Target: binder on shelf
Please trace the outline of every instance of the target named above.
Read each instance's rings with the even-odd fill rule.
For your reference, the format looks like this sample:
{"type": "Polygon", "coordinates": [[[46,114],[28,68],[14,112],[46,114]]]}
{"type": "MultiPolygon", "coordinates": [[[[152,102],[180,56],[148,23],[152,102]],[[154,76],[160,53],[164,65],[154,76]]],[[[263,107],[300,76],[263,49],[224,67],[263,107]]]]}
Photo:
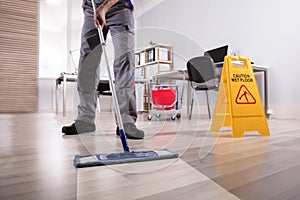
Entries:
{"type": "Polygon", "coordinates": [[[152,48],[154,49],[149,49],[151,50],[147,51],[147,62],[151,62],[155,61],[156,56],[155,55],[155,51],[156,53],[155,48],[152,48]]]}
{"type": "Polygon", "coordinates": [[[135,54],[135,66],[141,65],[140,64],[140,54],[135,54]]]}
{"type": "Polygon", "coordinates": [[[145,60],[145,52],[141,52],[140,55],[140,65],[144,65],[146,63],[145,60]]]}

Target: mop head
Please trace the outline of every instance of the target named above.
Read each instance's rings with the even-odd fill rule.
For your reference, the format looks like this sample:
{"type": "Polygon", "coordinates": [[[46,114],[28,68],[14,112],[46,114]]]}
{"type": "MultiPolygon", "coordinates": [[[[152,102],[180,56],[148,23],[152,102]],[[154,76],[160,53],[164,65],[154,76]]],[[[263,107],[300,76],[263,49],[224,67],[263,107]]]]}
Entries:
{"type": "Polygon", "coordinates": [[[80,168],[96,166],[110,165],[117,164],[139,162],[157,160],[166,159],[177,158],[178,154],[177,153],[173,153],[166,149],[161,149],[163,150],[147,151],[136,151],[119,153],[103,154],[83,155],[85,156],[76,155],[74,159],[74,165],[76,168],[80,168]]]}

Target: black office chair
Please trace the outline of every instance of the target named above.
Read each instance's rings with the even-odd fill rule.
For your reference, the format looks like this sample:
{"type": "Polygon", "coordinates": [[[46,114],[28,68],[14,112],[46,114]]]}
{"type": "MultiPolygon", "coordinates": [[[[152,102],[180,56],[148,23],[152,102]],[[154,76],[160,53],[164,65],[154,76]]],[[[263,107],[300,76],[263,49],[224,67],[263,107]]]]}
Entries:
{"type": "Polygon", "coordinates": [[[216,68],[214,63],[210,56],[200,56],[190,59],[187,63],[187,65],[189,80],[193,89],[192,98],[191,102],[190,109],[189,119],[191,119],[192,112],[194,100],[194,95],[195,91],[205,91],[209,118],[211,118],[210,105],[209,106],[208,90],[218,90],[219,85],[215,70],[216,68]]]}
{"type": "Polygon", "coordinates": [[[110,90],[109,81],[103,80],[105,81],[101,80],[100,79],[97,89],[98,95],[104,95],[111,96],[112,94],[110,90]]]}

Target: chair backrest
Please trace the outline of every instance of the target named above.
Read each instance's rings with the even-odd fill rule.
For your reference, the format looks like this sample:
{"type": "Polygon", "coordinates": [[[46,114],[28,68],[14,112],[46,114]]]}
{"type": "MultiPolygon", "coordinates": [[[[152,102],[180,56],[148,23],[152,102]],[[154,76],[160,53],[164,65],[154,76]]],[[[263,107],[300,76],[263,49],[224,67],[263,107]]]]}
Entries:
{"type": "Polygon", "coordinates": [[[215,66],[215,65],[211,57],[207,56],[198,56],[200,57],[195,57],[191,59],[187,62],[187,65],[188,73],[190,81],[197,83],[204,83],[213,79],[216,79],[215,66]]]}
{"type": "Polygon", "coordinates": [[[99,95],[106,95],[110,96],[113,94],[111,94],[109,82],[105,80],[99,80],[99,85],[98,83],[97,91],[99,95]]]}

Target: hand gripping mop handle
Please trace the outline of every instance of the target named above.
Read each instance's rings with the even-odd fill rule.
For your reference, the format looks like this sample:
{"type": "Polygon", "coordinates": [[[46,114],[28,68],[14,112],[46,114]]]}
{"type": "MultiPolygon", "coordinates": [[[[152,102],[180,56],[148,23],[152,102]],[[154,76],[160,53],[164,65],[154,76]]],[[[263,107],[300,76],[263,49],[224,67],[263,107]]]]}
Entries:
{"type": "MultiPolygon", "coordinates": [[[[103,34],[101,27],[97,27],[97,29],[99,34],[100,42],[104,56],[104,57],[106,64],[109,77],[109,82],[112,93],[112,96],[115,108],[116,115],[117,121],[119,128],[120,133],[120,137],[122,144],[123,148],[125,152],[129,152],[129,149],[126,136],[125,133],[123,124],[120,111],[117,97],[116,92],[112,79],[111,71],[109,65],[106,49],[106,45],[103,34]]],[[[96,9],[96,5],[95,0],[92,0],[92,4],[94,12],[95,14],[97,7],[96,9]]]]}

